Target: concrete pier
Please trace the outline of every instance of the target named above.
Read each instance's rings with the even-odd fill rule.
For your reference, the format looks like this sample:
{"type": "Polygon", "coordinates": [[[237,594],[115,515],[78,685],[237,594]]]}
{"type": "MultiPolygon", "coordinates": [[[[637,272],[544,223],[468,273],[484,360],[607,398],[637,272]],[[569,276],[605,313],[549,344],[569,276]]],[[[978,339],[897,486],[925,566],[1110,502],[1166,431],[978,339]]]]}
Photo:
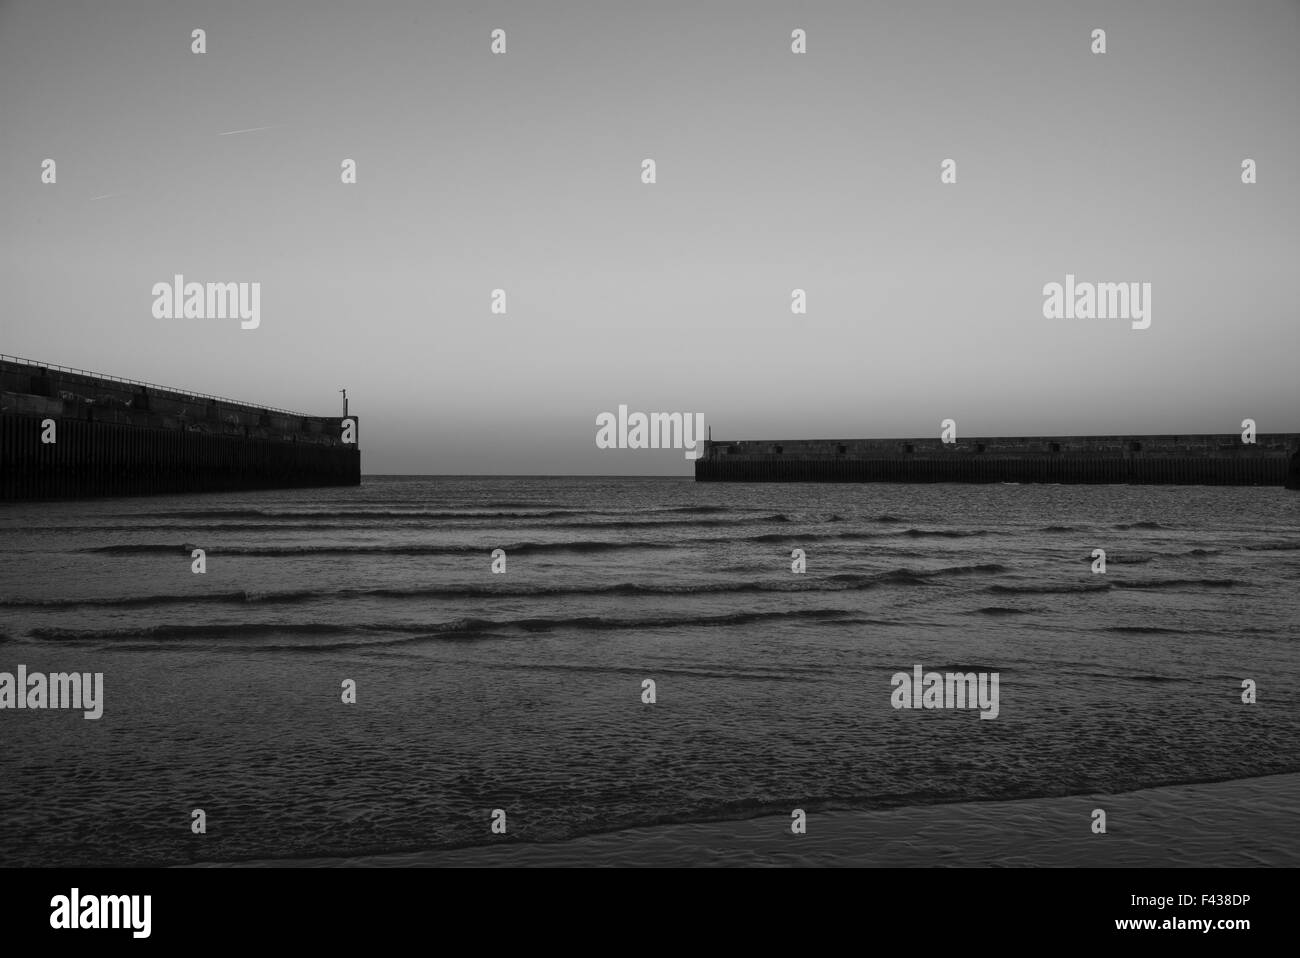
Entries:
{"type": "Polygon", "coordinates": [[[746,482],[915,482],[1222,485],[1269,485],[1300,489],[1300,434],[1259,434],[1254,444],[1243,444],[1240,434],[1058,437],[977,437],[944,444],[939,438],[830,440],[705,441],[702,456],[695,461],[695,481],[746,482]]]}
{"type": "MultiPolygon", "coordinates": [[[[270,488],[360,484],[360,454],[357,442],[343,442],[343,417],[316,417],[10,357],[0,357],[0,499],[22,499],[152,494],[270,488]]],[[[356,416],[350,416],[353,439],[359,428],[356,416]]]]}

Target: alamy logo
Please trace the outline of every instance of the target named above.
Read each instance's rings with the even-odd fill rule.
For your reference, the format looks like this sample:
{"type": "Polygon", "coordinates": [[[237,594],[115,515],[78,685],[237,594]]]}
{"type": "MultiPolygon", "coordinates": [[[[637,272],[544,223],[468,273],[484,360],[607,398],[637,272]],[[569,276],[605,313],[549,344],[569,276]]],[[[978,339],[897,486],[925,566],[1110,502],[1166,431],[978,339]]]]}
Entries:
{"type": "Polygon", "coordinates": [[[895,673],[890,680],[894,690],[891,695],[891,703],[894,709],[931,709],[946,708],[953,709],[980,708],[980,719],[995,719],[999,713],[999,673],[923,673],[921,664],[916,664],[911,675],[905,672],[895,673]]]}
{"type": "Polygon", "coordinates": [[[617,414],[606,412],[598,413],[595,421],[597,426],[596,445],[602,449],[684,449],[684,458],[690,460],[697,459],[701,454],[698,445],[705,432],[703,413],[628,413],[627,405],[619,405],[617,414]]]}
{"type": "Polygon", "coordinates": [[[50,927],[57,930],[94,929],[131,929],[135,938],[139,939],[151,937],[151,895],[93,895],[81,896],[78,888],[74,887],[68,896],[60,895],[53,897],[50,902],[51,908],[50,927]]]}
{"type": "Polygon", "coordinates": [[[19,664],[16,675],[8,672],[0,672],[0,709],[81,709],[86,720],[98,720],[103,715],[103,673],[38,673],[28,673],[25,665],[19,664]]]}
{"type": "Polygon", "coordinates": [[[1074,274],[1067,274],[1064,283],[1051,282],[1043,286],[1043,317],[1050,319],[1106,319],[1110,318],[1131,320],[1133,329],[1147,329],[1151,323],[1151,283],[1098,283],[1086,282],[1076,283],[1074,274]]]}
{"type": "Polygon", "coordinates": [[[182,274],[175,274],[171,283],[161,282],[153,284],[151,293],[155,298],[152,309],[153,317],[160,319],[216,319],[239,318],[243,329],[256,329],[260,324],[260,282],[245,282],[209,283],[185,282],[182,274]]]}

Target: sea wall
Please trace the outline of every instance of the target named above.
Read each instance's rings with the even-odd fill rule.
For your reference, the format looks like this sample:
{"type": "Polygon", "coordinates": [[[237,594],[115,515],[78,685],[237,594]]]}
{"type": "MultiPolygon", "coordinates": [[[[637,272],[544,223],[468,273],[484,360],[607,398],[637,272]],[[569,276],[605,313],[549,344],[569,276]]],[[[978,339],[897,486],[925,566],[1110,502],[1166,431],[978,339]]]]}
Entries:
{"type": "Polygon", "coordinates": [[[1259,434],[1253,444],[1243,443],[1239,434],[1210,435],[1047,437],[981,437],[946,443],[937,438],[907,439],[708,441],[695,465],[696,481],[1055,483],[1101,483],[1241,485],[1289,485],[1298,480],[1300,434],[1259,434]]]}
{"type": "Polygon", "coordinates": [[[0,499],[17,499],[150,494],[266,488],[360,484],[360,460],[357,417],[350,415],[352,442],[344,442],[343,417],[315,417],[137,382],[0,358],[0,499]]]}

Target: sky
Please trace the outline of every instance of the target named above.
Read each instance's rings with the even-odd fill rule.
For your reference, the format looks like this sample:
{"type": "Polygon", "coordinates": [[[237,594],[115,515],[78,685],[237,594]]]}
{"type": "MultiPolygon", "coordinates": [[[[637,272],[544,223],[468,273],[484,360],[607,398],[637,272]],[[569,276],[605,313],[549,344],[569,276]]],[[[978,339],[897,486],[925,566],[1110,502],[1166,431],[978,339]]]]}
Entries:
{"type": "Polygon", "coordinates": [[[0,2],[0,352],[321,415],[336,415],[346,386],[367,473],[691,475],[681,451],[598,449],[596,415],[617,410],[702,413],[716,440],[936,436],[947,417],[963,436],[1237,432],[1247,416],[1264,432],[1300,431],[1300,321],[1293,279],[1299,259],[1300,2],[1092,2],[512,2],[0,2]],[[261,283],[260,326],[244,330],[235,319],[156,319],[151,288],[179,273],[188,281],[261,283]],[[1151,283],[1151,327],[1116,319],[1045,319],[1043,286],[1072,274],[1080,281],[1151,283]],[[791,313],[792,289],[806,290],[807,313],[791,313]],[[506,314],[490,312],[492,290],[506,290],[506,314]],[[1257,183],[1241,183],[1242,159],[1256,161],[1257,183]],[[790,52],[794,29],[806,30],[807,53],[790,52]],[[506,54],[490,52],[492,30],[505,30],[506,54]],[[343,160],[356,161],[356,184],[341,183],[343,160]],[[943,160],[956,161],[956,183],[940,182],[943,160]],[[42,183],[43,159],[56,160],[56,183],[42,183]],[[643,159],[656,161],[656,183],[642,183],[643,159]],[[1095,28],[1106,30],[1106,53],[1092,53],[1095,28]],[[190,51],[197,28],[206,30],[206,53],[190,51]]]}

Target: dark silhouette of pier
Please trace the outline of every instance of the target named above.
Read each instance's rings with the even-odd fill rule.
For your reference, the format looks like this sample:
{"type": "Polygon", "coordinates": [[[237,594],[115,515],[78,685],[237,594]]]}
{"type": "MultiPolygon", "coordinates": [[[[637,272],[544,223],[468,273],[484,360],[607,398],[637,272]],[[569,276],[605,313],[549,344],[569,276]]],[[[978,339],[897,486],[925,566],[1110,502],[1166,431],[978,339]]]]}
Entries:
{"type": "Polygon", "coordinates": [[[937,438],[705,442],[702,454],[695,462],[696,482],[900,482],[1224,485],[1284,486],[1300,490],[1300,434],[1258,434],[1254,443],[1244,443],[1240,434],[1059,437],[980,437],[946,443],[937,438]]]}
{"type": "Polygon", "coordinates": [[[357,416],[349,416],[352,442],[345,442],[344,418],[318,417],[7,356],[0,356],[0,499],[20,499],[152,494],[360,484],[357,416]]]}

